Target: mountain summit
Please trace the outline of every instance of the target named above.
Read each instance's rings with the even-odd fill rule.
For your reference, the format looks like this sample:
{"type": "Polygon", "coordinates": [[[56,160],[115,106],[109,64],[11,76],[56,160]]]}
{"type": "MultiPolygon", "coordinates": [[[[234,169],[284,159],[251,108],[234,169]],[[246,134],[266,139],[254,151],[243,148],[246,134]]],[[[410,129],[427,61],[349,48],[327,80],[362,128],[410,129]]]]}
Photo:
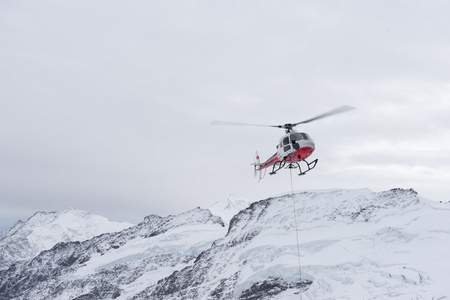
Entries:
{"type": "Polygon", "coordinates": [[[217,202],[209,207],[208,210],[213,214],[217,216],[221,217],[225,224],[228,225],[233,216],[234,216],[242,210],[246,208],[250,205],[250,202],[246,199],[233,194],[230,194],[226,200],[226,201],[217,202]]]}
{"type": "Polygon", "coordinates": [[[134,225],[126,222],[113,222],[103,217],[89,213],[84,211],[71,208],[61,212],[37,212],[25,222],[18,221],[13,227],[6,231],[0,232],[0,270],[5,269],[14,262],[31,259],[43,251],[50,249],[59,242],[70,242],[87,240],[104,233],[120,231],[134,225]]]}
{"type": "MultiPolygon", "coordinates": [[[[142,223],[116,233],[104,234],[82,242],[61,243],[29,260],[15,263],[6,270],[0,271],[0,299],[243,299],[298,299],[301,291],[303,299],[441,299],[449,295],[450,262],[447,258],[447,247],[450,243],[450,206],[423,199],[414,190],[397,189],[381,192],[374,192],[367,189],[355,190],[337,190],[308,191],[271,198],[252,203],[235,214],[228,223],[208,210],[198,208],[175,216],[161,217],[153,215],[146,217],[142,223]],[[293,200],[297,214],[294,219],[293,200]]],[[[226,206],[218,205],[217,210],[226,210],[226,206]]]]}

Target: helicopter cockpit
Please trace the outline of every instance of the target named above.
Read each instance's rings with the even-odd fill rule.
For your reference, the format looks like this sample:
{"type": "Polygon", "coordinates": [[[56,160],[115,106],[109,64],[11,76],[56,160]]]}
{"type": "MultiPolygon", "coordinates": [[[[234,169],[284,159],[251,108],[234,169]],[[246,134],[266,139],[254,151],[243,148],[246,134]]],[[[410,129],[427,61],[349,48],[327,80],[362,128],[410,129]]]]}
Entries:
{"type": "Polygon", "coordinates": [[[301,146],[301,141],[303,140],[312,141],[310,136],[308,134],[299,132],[293,132],[295,133],[290,133],[282,138],[280,142],[279,148],[280,146],[282,148],[284,152],[289,152],[291,149],[291,147],[296,150],[299,150],[301,146]]]}

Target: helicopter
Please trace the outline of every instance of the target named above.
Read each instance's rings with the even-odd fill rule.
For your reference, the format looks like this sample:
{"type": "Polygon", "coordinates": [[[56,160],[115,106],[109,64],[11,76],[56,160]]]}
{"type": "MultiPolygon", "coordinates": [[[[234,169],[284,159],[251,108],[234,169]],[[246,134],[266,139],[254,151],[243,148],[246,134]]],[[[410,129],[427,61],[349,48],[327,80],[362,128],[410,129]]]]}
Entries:
{"type": "Polygon", "coordinates": [[[264,162],[261,163],[258,152],[255,153],[255,159],[253,164],[255,177],[259,171],[259,180],[263,179],[262,171],[271,168],[270,175],[275,175],[280,169],[299,169],[299,176],[304,175],[311,170],[317,165],[318,159],[308,162],[306,159],[312,154],[315,149],[315,145],[313,140],[307,133],[294,131],[294,127],[298,125],[307,123],[354,109],[354,107],[344,105],[327,112],[297,123],[289,123],[282,125],[263,125],[224,121],[212,121],[211,125],[253,126],[257,126],[281,128],[285,130],[285,134],[281,137],[279,142],[276,147],[277,149],[276,153],[264,162]]]}

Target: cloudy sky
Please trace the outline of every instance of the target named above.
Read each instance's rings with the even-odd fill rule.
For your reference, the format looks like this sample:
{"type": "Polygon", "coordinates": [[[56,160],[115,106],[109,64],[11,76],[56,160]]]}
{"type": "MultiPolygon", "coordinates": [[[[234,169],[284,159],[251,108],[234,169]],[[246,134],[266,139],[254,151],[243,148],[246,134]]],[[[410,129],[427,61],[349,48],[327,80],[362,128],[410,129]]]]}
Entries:
{"type": "Polygon", "coordinates": [[[175,214],[198,206],[205,207],[234,195],[254,201],[290,191],[289,170],[265,178],[259,183],[253,176],[253,156],[256,149],[263,159],[272,155],[283,131],[275,128],[253,127],[210,126],[212,119],[263,124],[299,122],[344,104],[354,106],[356,110],[304,125],[298,129],[309,133],[317,144],[312,158],[320,158],[317,168],[306,176],[293,178],[295,190],[338,188],[368,188],[378,191],[399,187],[415,189],[424,197],[440,201],[450,201],[450,3],[445,1],[177,1],[45,0],[41,1],[3,0],[0,4],[0,229],[5,229],[39,211],[60,211],[72,206],[119,221],[140,222],[147,214],[175,214]]]}

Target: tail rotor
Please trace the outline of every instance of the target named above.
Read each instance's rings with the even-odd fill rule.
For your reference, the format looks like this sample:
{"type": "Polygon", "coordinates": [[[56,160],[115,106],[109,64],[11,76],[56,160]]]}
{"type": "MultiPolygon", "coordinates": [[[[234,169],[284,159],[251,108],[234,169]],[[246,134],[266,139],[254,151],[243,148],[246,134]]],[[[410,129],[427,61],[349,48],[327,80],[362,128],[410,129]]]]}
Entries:
{"type": "Polygon", "coordinates": [[[257,175],[258,170],[259,172],[259,180],[261,180],[262,179],[261,172],[260,168],[262,164],[261,163],[259,155],[257,151],[256,151],[254,159],[254,163],[251,165],[254,165],[254,174],[255,178],[257,175]]]}

